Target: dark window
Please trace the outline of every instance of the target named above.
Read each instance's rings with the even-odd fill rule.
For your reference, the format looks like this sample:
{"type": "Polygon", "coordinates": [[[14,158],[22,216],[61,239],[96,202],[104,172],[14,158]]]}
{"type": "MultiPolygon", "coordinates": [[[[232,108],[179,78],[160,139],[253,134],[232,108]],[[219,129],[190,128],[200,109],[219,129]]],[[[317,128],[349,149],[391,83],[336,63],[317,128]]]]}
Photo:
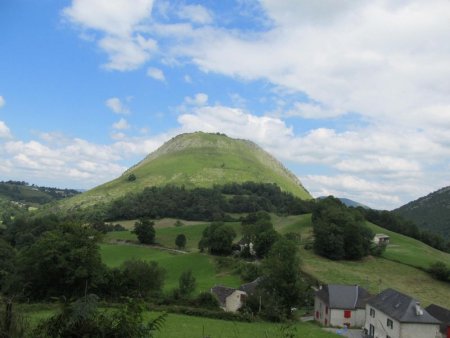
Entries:
{"type": "Polygon", "coordinates": [[[391,319],[387,319],[387,326],[392,329],[393,329],[393,321],[391,319]]]}
{"type": "Polygon", "coordinates": [[[351,318],[351,310],[344,310],[344,318],[351,318]]]}
{"type": "Polygon", "coordinates": [[[374,318],[375,318],[375,310],[372,308],[370,308],[370,316],[374,318]]]}
{"type": "Polygon", "coordinates": [[[318,320],[319,316],[319,311],[316,311],[316,317],[318,320]]]}
{"type": "Polygon", "coordinates": [[[326,314],[328,314],[328,306],[326,306],[325,311],[326,314]]]}

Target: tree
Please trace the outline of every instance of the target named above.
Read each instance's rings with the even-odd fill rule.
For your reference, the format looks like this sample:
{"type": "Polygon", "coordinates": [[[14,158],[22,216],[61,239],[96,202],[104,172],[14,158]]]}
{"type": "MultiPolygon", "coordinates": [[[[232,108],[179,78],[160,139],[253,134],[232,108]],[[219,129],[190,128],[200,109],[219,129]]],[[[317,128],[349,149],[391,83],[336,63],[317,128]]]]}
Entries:
{"type": "Polygon", "coordinates": [[[192,274],[192,270],[188,270],[183,272],[180,276],[179,281],[179,290],[181,295],[185,297],[189,296],[195,290],[196,286],[196,280],[194,276],[192,274]]]}
{"type": "Polygon", "coordinates": [[[199,247],[201,251],[208,249],[211,254],[222,255],[226,255],[232,253],[232,244],[233,240],[236,236],[234,229],[229,225],[225,224],[222,222],[213,222],[207,227],[203,230],[202,238],[199,243],[199,247]]]}
{"type": "Polygon", "coordinates": [[[180,234],[176,236],[175,242],[176,246],[180,249],[185,248],[186,242],[187,240],[185,235],[184,234],[180,234]]]}
{"type": "MultiPolygon", "coordinates": [[[[307,287],[306,283],[304,282],[300,273],[300,260],[297,245],[291,241],[281,237],[272,247],[267,258],[262,263],[263,274],[261,283],[261,287],[264,293],[264,297],[266,304],[265,308],[271,312],[275,311],[281,317],[292,317],[291,309],[298,306],[301,302],[307,287]]],[[[271,316],[276,315],[274,312],[271,316]]]]}
{"type": "Polygon", "coordinates": [[[154,222],[147,219],[141,219],[140,221],[136,222],[135,223],[134,229],[132,232],[136,234],[140,243],[147,244],[152,244],[154,243],[155,235],[154,222]]]}
{"type": "Polygon", "coordinates": [[[54,296],[63,296],[70,297],[83,295],[86,291],[99,283],[106,268],[101,260],[98,244],[97,232],[91,229],[76,225],[66,224],[60,226],[55,230],[46,232],[31,246],[20,251],[17,262],[18,273],[23,284],[25,295],[33,299],[42,299],[54,296]]]}
{"type": "Polygon", "coordinates": [[[136,178],[135,174],[130,174],[128,177],[128,181],[132,182],[136,180],[136,178]]]}
{"type": "Polygon", "coordinates": [[[123,263],[120,268],[120,289],[117,293],[137,298],[142,298],[146,299],[154,295],[161,293],[164,284],[165,272],[163,268],[159,267],[157,263],[152,261],[150,262],[134,259],[132,260],[128,260],[123,263]]]}
{"type": "Polygon", "coordinates": [[[279,236],[278,231],[277,233],[274,229],[270,229],[268,230],[260,233],[255,237],[254,244],[254,249],[256,253],[257,256],[261,258],[267,256],[273,244],[278,240],[279,236]]]}
{"type": "Polygon", "coordinates": [[[450,269],[444,262],[440,261],[436,261],[435,263],[431,264],[429,269],[428,270],[429,273],[436,279],[444,281],[449,281],[450,275],[450,269]]]}

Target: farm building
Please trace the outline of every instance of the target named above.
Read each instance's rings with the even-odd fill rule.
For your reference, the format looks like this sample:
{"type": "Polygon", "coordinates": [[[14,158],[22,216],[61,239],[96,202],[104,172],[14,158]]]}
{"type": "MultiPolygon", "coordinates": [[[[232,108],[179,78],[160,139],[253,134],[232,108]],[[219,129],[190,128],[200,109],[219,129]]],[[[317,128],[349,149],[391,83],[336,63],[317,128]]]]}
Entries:
{"type": "Polygon", "coordinates": [[[366,306],[365,332],[371,337],[406,338],[440,338],[440,322],[425,310],[421,308],[418,301],[393,289],[386,289],[378,295],[370,299],[366,306]]]}
{"type": "Polygon", "coordinates": [[[219,302],[222,309],[227,312],[235,312],[239,310],[243,305],[248,294],[244,291],[219,285],[220,286],[215,286],[211,289],[211,293],[216,296],[219,302]]]}
{"type": "Polygon", "coordinates": [[[353,327],[363,327],[365,319],[365,311],[366,303],[370,297],[370,295],[367,290],[357,285],[342,285],[330,284],[324,286],[315,293],[314,314],[315,320],[325,326],[344,327],[342,326],[353,327]]]}
{"type": "Polygon", "coordinates": [[[382,234],[376,234],[374,237],[373,242],[378,245],[385,245],[389,244],[390,240],[390,237],[388,235],[382,234]]]}

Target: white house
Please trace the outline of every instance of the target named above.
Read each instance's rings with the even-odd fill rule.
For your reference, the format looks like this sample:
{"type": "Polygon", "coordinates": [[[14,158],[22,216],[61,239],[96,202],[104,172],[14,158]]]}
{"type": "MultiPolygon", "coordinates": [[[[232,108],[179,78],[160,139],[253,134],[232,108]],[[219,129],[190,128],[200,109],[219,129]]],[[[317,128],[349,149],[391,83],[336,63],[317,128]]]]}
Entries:
{"type": "Polygon", "coordinates": [[[211,293],[215,295],[219,301],[221,307],[224,311],[229,312],[235,312],[242,307],[248,294],[244,291],[236,289],[223,286],[215,286],[211,289],[211,293]]]}
{"type": "Polygon", "coordinates": [[[315,320],[325,326],[344,327],[342,326],[353,327],[363,327],[365,319],[365,308],[367,300],[370,298],[370,294],[363,288],[357,285],[342,285],[330,284],[324,286],[315,293],[314,316],[315,320]]]}
{"type": "Polygon", "coordinates": [[[440,322],[425,310],[421,308],[418,301],[393,289],[387,289],[369,300],[366,306],[365,333],[370,337],[377,338],[440,338],[440,322]]]}

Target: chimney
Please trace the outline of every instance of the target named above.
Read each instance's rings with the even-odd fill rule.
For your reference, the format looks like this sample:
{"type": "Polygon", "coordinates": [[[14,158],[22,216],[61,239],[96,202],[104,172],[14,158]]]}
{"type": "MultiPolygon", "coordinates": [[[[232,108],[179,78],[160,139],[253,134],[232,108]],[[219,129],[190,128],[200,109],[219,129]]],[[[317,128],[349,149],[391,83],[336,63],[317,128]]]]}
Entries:
{"type": "Polygon", "coordinates": [[[420,308],[420,303],[418,302],[416,302],[415,308],[416,316],[421,316],[423,315],[423,311],[421,307],[420,308]]]}

